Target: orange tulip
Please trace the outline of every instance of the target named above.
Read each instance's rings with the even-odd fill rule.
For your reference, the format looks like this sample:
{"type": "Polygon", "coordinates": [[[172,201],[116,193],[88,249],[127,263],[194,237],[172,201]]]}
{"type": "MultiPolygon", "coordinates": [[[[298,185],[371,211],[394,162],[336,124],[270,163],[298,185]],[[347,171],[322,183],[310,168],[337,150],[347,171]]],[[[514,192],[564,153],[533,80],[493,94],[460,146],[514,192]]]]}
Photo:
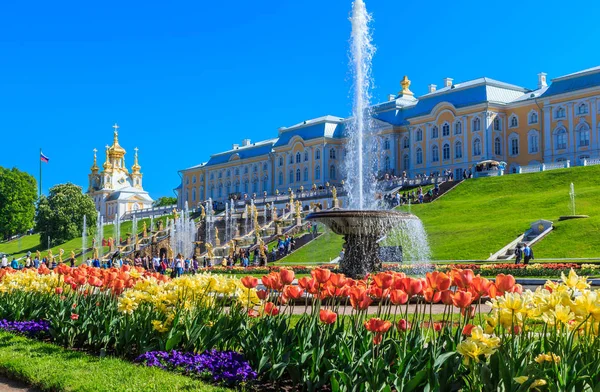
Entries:
{"type": "Polygon", "coordinates": [[[377,318],[372,318],[367,321],[364,322],[364,325],[367,330],[371,332],[383,333],[387,332],[392,325],[393,324],[389,321],[377,318]]]}
{"type": "Polygon", "coordinates": [[[468,312],[468,318],[472,319],[473,318],[475,317],[475,308],[474,306],[470,306],[467,308],[461,308],[461,315],[464,316],[467,314],[467,310],[468,312]]]}
{"type": "Polygon", "coordinates": [[[453,303],[453,292],[450,290],[445,290],[440,293],[441,301],[446,305],[452,305],[453,303]]]}
{"type": "Polygon", "coordinates": [[[473,278],[469,291],[473,294],[474,301],[483,296],[488,296],[490,292],[490,287],[494,284],[487,279],[478,275],[473,278]]]}
{"type": "Polygon", "coordinates": [[[366,290],[362,287],[356,286],[350,289],[350,302],[352,307],[357,310],[365,310],[372,304],[372,299],[367,295],[366,290]]]}
{"type": "Polygon", "coordinates": [[[456,269],[451,271],[452,276],[455,284],[460,288],[464,289],[468,289],[474,277],[473,271],[468,269],[466,270],[456,269]]]}
{"type": "Polygon", "coordinates": [[[334,324],[337,318],[337,314],[335,312],[325,309],[321,309],[320,312],[320,321],[326,324],[334,324]]]}
{"type": "Polygon", "coordinates": [[[246,276],[240,279],[241,283],[248,289],[252,289],[255,288],[258,284],[258,280],[256,277],[250,276],[246,276]]]}
{"type": "Polygon", "coordinates": [[[393,280],[393,276],[390,274],[385,272],[381,272],[377,274],[373,277],[374,284],[375,283],[380,289],[385,290],[386,290],[392,286],[393,280]]]}
{"type": "Polygon", "coordinates": [[[426,279],[427,287],[432,289],[434,291],[442,291],[446,290],[450,287],[452,282],[449,276],[442,272],[435,271],[426,274],[426,279]]]}
{"type": "Polygon", "coordinates": [[[472,329],[475,328],[475,325],[471,324],[467,324],[463,329],[462,334],[466,336],[470,336],[471,334],[472,329]]]}
{"type": "Polygon", "coordinates": [[[420,279],[408,278],[408,277],[402,279],[404,290],[409,296],[410,297],[422,294],[423,288],[423,283],[420,279]]]}
{"type": "Polygon", "coordinates": [[[331,284],[338,288],[343,288],[348,280],[343,274],[339,273],[340,274],[332,273],[329,280],[331,284]]]}
{"type": "Polygon", "coordinates": [[[454,294],[453,299],[453,305],[459,308],[466,308],[470,306],[472,302],[472,295],[470,292],[464,291],[458,291],[454,294]]]}
{"type": "Polygon", "coordinates": [[[398,289],[396,290],[392,290],[390,294],[390,301],[395,305],[399,305],[406,304],[408,301],[408,294],[402,290],[398,289]]]}
{"type": "Polygon", "coordinates": [[[424,290],[423,295],[424,293],[424,298],[426,302],[435,303],[439,302],[441,298],[441,292],[437,291],[435,291],[431,288],[428,288],[424,290]]]}
{"type": "Polygon", "coordinates": [[[515,278],[511,275],[498,274],[495,281],[495,285],[497,289],[501,296],[502,295],[506,292],[511,292],[516,283],[516,282],[515,278]]]}
{"type": "Polygon", "coordinates": [[[295,273],[291,270],[285,269],[281,269],[283,270],[280,270],[279,275],[281,281],[283,285],[288,285],[292,283],[294,279],[295,273]]]}
{"type": "Polygon", "coordinates": [[[63,289],[62,287],[56,287],[55,289],[55,293],[58,294],[62,294],[64,290],[63,289]]]}
{"type": "Polygon", "coordinates": [[[277,306],[274,303],[270,302],[266,302],[264,306],[264,310],[265,314],[272,316],[275,316],[279,314],[279,310],[277,306]]]}
{"type": "Polygon", "coordinates": [[[307,277],[303,277],[298,280],[298,285],[304,289],[309,293],[314,295],[318,292],[317,281],[314,279],[307,277]]]}
{"type": "Polygon", "coordinates": [[[442,327],[442,323],[438,322],[434,322],[433,325],[434,330],[437,332],[441,331],[442,327]]]}
{"type": "Polygon", "coordinates": [[[289,298],[293,299],[297,299],[301,298],[304,293],[304,290],[298,286],[290,285],[285,287],[284,291],[284,295],[289,298]]]}
{"type": "Polygon", "coordinates": [[[313,277],[318,283],[322,284],[327,282],[330,278],[332,273],[327,269],[317,268],[311,271],[312,278],[313,277]]]}

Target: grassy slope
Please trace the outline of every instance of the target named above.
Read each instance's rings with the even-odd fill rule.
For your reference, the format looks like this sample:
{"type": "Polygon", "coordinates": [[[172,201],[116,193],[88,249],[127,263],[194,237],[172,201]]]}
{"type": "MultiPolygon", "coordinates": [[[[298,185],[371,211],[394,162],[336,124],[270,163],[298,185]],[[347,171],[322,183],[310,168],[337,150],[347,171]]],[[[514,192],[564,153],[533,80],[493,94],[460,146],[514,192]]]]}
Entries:
{"type": "Polygon", "coordinates": [[[421,218],[428,233],[434,259],[485,259],[500,249],[529,227],[531,223],[539,219],[547,219],[554,222],[555,230],[534,247],[536,258],[589,257],[600,256],[600,188],[597,183],[600,176],[600,166],[590,167],[579,167],[563,170],[470,180],[466,181],[434,203],[412,206],[412,212],[421,218]],[[575,184],[577,213],[590,215],[589,219],[558,222],[558,216],[570,214],[569,201],[569,186],[571,182],[575,184]]]}
{"type": "MultiPolygon", "coordinates": [[[[47,249],[41,249],[39,233],[29,236],[25,236],[20,239],[18,239],[0,244],[0,252],[12,255],[18,258],[24,256],[30,250],[33,254],[38,249],[45,257],[47,249]]],[[[78,237],[64,243],[51,248],[54,255],[58,255],[59,250],[63,249],[65,253],[62,260],[67,260],[70,256],[71,249],[77,253],[81,251],[82,242],[82,237],[78,237]]],[[[120,230],[122,239],[125,240],[127,233],[131,231],[132,225],[131,221],[122,222],[120,230]]],[[[104,238],[107,239],[114,235],[114,225],[106,225],[104,228],[104,238]]],[[[142,231],[143,221],[150,227],[150,218],[138,220],[138,230],[142,231]]],[[[92,235],[87,237],[87,247],[90,248],[92,244],[94,236],[92,235]]],[[[172,215],[166,215],[162,217],[154,219],[155,224],[160,220],[166,221],[166,219],[172,215]]],[[[109,249],[105,246],[105,252],[109,249]]]]}
{"type": "Polygon", "coordinates": [[[302,247],[296,251],[277,262],[277,264],[302,264],[320,262],[328,262],[332,259],[338,256],[344,242],[342,237],[334,234],[330,232],[326,232],[315,240],[302,247]]]}
{"type": "Polygon", "coordinates": [[[189,390],[209,392],[225,392],[229,389],[214,387],[188,377],[171,373],[154,368],[143,367],[121,360],[113,358],[99,358],[80,352],[67,350],[57,346],[18,336],[5,332],[0,332],[0,371],[12,377],[17,378],[43,390],[80,391],[174,391],[189,390]]]}

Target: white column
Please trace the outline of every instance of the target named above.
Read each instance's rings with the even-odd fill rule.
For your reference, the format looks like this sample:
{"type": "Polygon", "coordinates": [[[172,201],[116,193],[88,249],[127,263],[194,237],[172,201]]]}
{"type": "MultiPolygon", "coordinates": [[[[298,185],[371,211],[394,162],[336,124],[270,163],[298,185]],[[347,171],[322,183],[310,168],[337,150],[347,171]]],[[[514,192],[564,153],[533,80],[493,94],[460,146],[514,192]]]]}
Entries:
{"type": "Polygon", "coordinates": [[[425,168],[426,173],[430,168],[431,166],[431,156],[430,151],[429,140],[431,129],[432,128],[431,124],[427,123],[428,124],[424,124],[425,129],[424,134],[424,144],[423,153],[424,157],[423,161],[425,168]]]}
{"type": "Polygon", "coordinates": [[[575,162],[575,157],[577,153],[577,148],[576,144],[574,124],[573,117],[573,103],[568,103],[566,112],[567,112],[568,123],[569,139],[570,140],[568,150],[568,154],[575,162]]]}
{"type": "Polygon", "coordinates": [[[410,158],[409,167],[405,168],[408,177],[413,177],[414,175],[413,168],[415,167],[416,163],[416,150],[417,148],[415,143],[416,137],[415,135],[416,131],[414,128],[409,128],[409,148],[410,146],[409,153],[410,158]]]}
{"type": "MultiPolygon", "coordinates": [[[[599,139],[600,136],[598,132],[597,119],[597,98],[591,98],[590,101],[591,125],[592,129],[590,131],[591,140],[592,144],[592,152],[599,155],[598,150],[600,148],[599,139]]],[[[589,158],[592,158],[591,154],[589,158]]]]}
{"type": "Polygon", "coordinates": [[[492,113],[487,111],[482,112],[483,119],[482,126],[483,126],[482,133],[483,138],[482,145],[482,152],[484,155],[483,159],[491,159],[490,142],[494,143],[491,133],[492,128],[491,123],[492,123],[491,119],[492,113]]]}
{"type": "Polygon", "coordinates": [[[552,108],[545,102],[543,109],[543,127],[542,131],[544,138],[543,162],[552,162],[552,141],[551,118],[552,108]]]}
{"type": "Polygon", "coordinates": [[[466,163],[467,163],[467,166],[463,169],[466,170],[468,169],[468,162],[470,161],[469,157],[468,126],[468,120],[467,116],[463,116],[461,119],[462,125],[462,135],[463,139],[462,146],[462,161],[466,163]]]}

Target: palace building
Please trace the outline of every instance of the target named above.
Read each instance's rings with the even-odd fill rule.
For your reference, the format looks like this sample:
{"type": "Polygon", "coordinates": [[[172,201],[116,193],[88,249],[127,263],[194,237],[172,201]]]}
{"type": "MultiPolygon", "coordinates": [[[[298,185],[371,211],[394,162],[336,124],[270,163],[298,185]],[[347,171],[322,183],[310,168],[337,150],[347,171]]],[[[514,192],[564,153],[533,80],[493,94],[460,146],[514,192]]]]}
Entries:
{"type": "Polygon", "coordinates": [[[101,171],[97,164],[96,148],[94,151],[94,159],[89,176],[89,184],[87,193],[93,200],[97,209],[107,222],[125,214],[138,210],[152,207],[153,200],[147,192],[143,190],[141,167],[138,162],[138,149],[135,148],[134,162],[130,173],[125,164],[126,150],[119,145],[118,138],[118,130],[119,126],[114,124],[114,137],[112,146],[106,146],[106,158],[101,171]]]}
{"type": "MultiPolygon", "coordinates": [[[[486,160],[506,162],[505,173],[518,173],[521,167],[559,162],[574,166],[583,164],[584,160],[600,158],[600,66],[553,79],[548,84],[545,72],[537,74],[537,88],[530,89],[486,78],[457,83],[450,78],[444,79],[441,89],[429,84],[428,94],[416,98],[410,90],[410,80],[405,76],[401,83],[401,91],[384,102],[373,106],[371,111],[376,142],[372,143],[377,157],[375,171],[379,174],[401,175],[404,171],[410,178],[420,174],[440,173],[450,169],[457,179],[479,162],[486,160]]],[[[187,201],[191,207],[209,198],[220,201],[247,196],[285,192],[289,189],[310,189],[313,185],[338,184],[344,179],[344,158],[348,118],[325,116],[280,129],[276,138],[253,143],[247,138],[240,145],[234,144],[230,150],[212,155],[207,162],[179,171],[182,182],[176,190],[180,207],[187,201]]]]}

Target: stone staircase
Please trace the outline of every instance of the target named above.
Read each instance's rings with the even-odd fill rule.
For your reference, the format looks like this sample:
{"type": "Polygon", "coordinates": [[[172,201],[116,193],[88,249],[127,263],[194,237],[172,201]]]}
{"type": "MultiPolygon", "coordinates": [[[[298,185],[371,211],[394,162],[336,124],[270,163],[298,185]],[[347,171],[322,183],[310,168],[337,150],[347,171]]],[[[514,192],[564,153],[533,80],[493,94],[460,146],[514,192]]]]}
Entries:
{"type": "Polygon", "coordinates": [[[487,261],[498,261],[511,260],[515,258],[515,249],[518,244],[525,242],[532,246],[541,240],[553,230],[553,222],[545,220],[539,220],[532,223],[529,229],[512,241],[510,243],[494,254],[490,255],[487,261]]]}

